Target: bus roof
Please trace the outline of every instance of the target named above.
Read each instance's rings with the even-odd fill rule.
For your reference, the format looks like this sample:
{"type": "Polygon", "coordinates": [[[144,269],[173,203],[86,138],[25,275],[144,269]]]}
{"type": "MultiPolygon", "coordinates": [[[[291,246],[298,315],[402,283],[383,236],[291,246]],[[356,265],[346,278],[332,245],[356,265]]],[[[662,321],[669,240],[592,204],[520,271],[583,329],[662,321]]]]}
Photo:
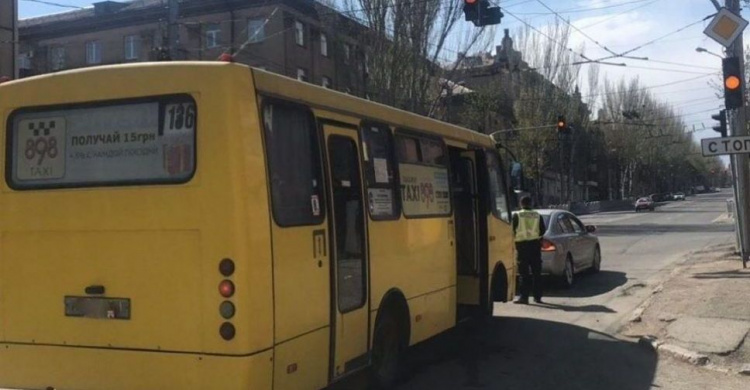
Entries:
{"type": "Polygon", "coordinates": [[[10,88],[37,81],[61,77],[78,76],[115,70],[124,71],[131,69],[140,73],[157,66],[163,72],[165,67],[200,69],[200,73],[207,79],[211,78],[210,72],[223,72],[230,68],[241,67],[251,69],[256,89],[260,93],[302,103],[314,108],[318,108],[334,112],[349,113],[368,119],[389,124],[399,128],[424,131],[462,142],[489,147],[495,146],[490,136],[465,128],[360,98],[280,75],[236,63],[200,61],[176,61],[174,62],[148,62],[99,66],[50,73],[12,81],[0,84],[0,88],[10,88]]]}

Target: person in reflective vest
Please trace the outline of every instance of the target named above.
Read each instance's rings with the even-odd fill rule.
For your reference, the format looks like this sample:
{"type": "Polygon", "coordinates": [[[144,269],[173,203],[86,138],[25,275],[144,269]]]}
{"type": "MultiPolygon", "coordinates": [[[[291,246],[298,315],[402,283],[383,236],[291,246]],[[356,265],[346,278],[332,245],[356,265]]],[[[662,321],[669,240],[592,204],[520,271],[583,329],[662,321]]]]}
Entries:
{"type": "Polygon", "coordinates": [[[541,275],[541,268],[542,264],[541,253],[541,239],[546,229],[542,216],[531,208],[531,198],[527,196],[523,196],[520,201],[521,210],[513,215],[512,225],[514,233],[517,261],[521,278],[521,293],[519,298],[513,303],[522,304],[528,304],[529,300],[529,295],[533,287],[533,293],[535,302],[542,303],[542,293],[543,289],[541,275]]]}

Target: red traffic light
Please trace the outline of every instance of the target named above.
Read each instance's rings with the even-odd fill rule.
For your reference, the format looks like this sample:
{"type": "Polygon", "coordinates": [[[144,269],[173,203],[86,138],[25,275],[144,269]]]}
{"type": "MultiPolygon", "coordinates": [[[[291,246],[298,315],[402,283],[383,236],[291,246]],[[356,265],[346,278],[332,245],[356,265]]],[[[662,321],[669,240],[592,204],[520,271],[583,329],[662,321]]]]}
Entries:
{"type": "Polygon", "coordinates": [[[472,5],[476,3],[477,3],[478,0],[464,0],[465,4],[472,5]]]}

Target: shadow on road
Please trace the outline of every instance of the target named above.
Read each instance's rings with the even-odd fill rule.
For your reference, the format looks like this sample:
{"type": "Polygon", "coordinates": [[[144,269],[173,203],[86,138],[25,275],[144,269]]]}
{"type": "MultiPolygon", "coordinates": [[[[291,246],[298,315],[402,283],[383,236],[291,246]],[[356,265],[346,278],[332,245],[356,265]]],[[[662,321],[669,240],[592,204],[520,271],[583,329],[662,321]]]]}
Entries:
{"type": "Polygon", "coordinates": [[[609,313],[616,313],[616,311],[606,306],[600,305],[593,305],[575,306],[558,304],[548,303],[543,303],[539,305],[541,306],[550,309],[560,310],[566,312],[586,312],[609,313]]]}
{"type": "Polygon", "coordinates": [[[734,271],[711,272],[707,273],[698,273],[692,276],[697,279],[733,279],[750,278],[750,273],[740,271],[739,269],[734,271]]]}
{"type": "Polygon", "coordinates": [[[534,319],[501,317],[490,320],[483,326],[467,325],[445,334],[436,339],[413,348],[408,359],[409,375],[399,389],[557,389],[613,389],[644,390],[651,389],[658,359],[653,352],[632,343],[621,341],[589,329],[562,323],[534,319]]]}
{"type": "Polygon", "coordinates": [[[557,286],[554,280],[547,278],[545,280],[546,289],[544,293],[545,296],[556,297],[586,298],[601,295],[609,292],[627,283],[627,276],[624,272],[606,271],[603,270],[596,274],[580,274],[576,275],[577,279],[575,285],[569,289],[564,289],[557,286]]]}
{"type": "Polygon", "coordinates": [[[715,233],[734,232],[734,226],[730,224],[677,224],[673,225],[653,224],[640,224],[638,225],[605,225],[599,226],[596,235],[601,236],[639,235],[644,235],[664,233],[715,233]]]}
{"type": "Polygon", "coordinates": [[[677,209],[671,208],[669,209],[659,208],[655,213],[659,214],[666,213],[688,214],[695,213],[706,213],[717,214],[717,210],[705,210],[683,209],[685,208],[677,209]]]}

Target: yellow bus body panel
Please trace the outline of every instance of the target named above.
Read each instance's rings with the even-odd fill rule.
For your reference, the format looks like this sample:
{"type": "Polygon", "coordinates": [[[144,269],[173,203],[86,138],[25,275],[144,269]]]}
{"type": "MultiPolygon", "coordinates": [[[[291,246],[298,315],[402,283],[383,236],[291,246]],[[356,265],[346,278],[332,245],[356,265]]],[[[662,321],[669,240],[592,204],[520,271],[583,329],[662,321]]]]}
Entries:
{"type": "Polygon", "coordinates": [[[273,352],[269,350],[245,357],[228,357],[192,354],[146,353],[142,351],[132,351],[80,348],[66,348],[46,346],[11,345],[0,343],[0,366],[2,370],[2,386],[8,388],[43,389],[53,385],[57,389],[96,390],[135,390],[192,389],[272,389],[272,366],[273,352]]]}
{"type": "MultiPolygon", "coordinates": [[[[269,219],[264,157],[250,69],[230,64],[184,63],[116,66],[66,72],[3,84],[0,88],[0,122],[5,123],[13,110],[20,108],[104,101],[187,93],[197,102],[197,171],[189,183],[178,185],[157,185],[14,191],[3,181],[0,190],[0,319],[0,343],[24,344],[5,351],[5,356],[38,356],[25,370],[16,370],[15,357],[2,360],[0,367],[0,386],[18,383],[17,378],[50,383],[80,383],[60,370],[32,376],[18,374],[74,360],[82,367],[98,364],[96,355],[79,352],[88,348],[103,348],[99,358],[121,359],[121,350],[141,349],[145,352],[130,352],[123,361],[133,378],[122,383],[159,383],[137,376],[144,365],[134,363],[140,355],[146,363],[150,357],[159,355],[153,371],[189,373],[189,366],[178,361],[183,354],[225,354],[229,363],[253,359],[231,357],[253,355],[273,348],[273,297],[269,219]],[[84,296],[87,285],[105,285],[107,297],[131,298],[131,320],[110,320],[64,317],[64,296],[84,296]],[[232,299],[238,311],[231,321],[237,329],[235,339],[226,342],[219,336],[219,327],[225,320],[219,315],[221,275],[217,266],[224,257],[234,260],[237,270],[231,278],[237,289],[232,299]]],[[[106,387],[107,370],[91,371],[89,380],[106,387]]],[[[236,373],[250,370],[231,363],[236,373]]],[[[149,386],[124,386],[118,388],[145,388],[149,386]]],[[[207,378],[217,377],[204,369],[207,378]]],[[[0,155],[6,162],[4,146],[0,155]]],[[[262,374],[272,376],[270,369],[262,374]]]]}

